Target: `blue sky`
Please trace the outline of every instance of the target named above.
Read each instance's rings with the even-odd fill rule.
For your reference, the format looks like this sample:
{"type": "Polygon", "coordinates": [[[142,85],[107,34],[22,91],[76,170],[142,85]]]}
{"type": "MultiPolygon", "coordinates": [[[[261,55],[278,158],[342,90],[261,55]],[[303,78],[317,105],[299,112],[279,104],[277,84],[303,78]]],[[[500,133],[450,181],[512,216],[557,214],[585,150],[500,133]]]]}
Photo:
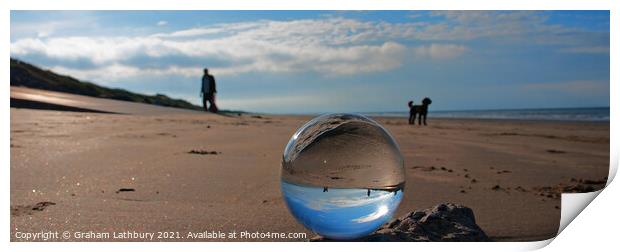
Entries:
{"type": "Polygon", "coordinates": [[[364,236],[374,231],[390,219],[402,200],[403,195],[402,191],[393,192],[380,190],[372,190],[368,196],[367,189],[353,189],[331,188],[326,192],[320,187],[306,187],[288,183],[282,181],[281,189],[288,207],[297,220],[308,228],[326,237],[337,239],[352,239],[364,236]]]}
{"type": "Polygon", "coordinates": [[[218,83],[218,104],[221,108],[273,113],[374,112],[388,111],[407,111],[406,102],[413,99],[417,104],[425,95],[433,99],[432,110],[581,107],[609,105],[609,11],[353,11],[349,12],[335,11],[11,11],[11,56],[51,70],[102,85],[150,94],[160,93],[199,104],[200,78],[204,67],[210,68],[218,83]]]}

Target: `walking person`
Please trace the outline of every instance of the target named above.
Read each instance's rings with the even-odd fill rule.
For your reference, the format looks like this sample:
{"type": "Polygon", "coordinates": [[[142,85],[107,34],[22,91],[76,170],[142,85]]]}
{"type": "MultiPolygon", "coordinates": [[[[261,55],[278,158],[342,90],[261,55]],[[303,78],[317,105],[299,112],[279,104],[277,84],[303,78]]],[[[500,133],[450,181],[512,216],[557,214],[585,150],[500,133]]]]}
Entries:
{"type": "Polygon", "coordinates": [[[203,106],[205,110],[210,112],[217,113],[218,109],[215,103],[216,84],[213,76],[209,74],[208,70],[206,67],[204,70],[204,74],[202,78],[201,94],[203,101],[203,106]],[[207,101],[210,104],[207,108],[207,101]]]}

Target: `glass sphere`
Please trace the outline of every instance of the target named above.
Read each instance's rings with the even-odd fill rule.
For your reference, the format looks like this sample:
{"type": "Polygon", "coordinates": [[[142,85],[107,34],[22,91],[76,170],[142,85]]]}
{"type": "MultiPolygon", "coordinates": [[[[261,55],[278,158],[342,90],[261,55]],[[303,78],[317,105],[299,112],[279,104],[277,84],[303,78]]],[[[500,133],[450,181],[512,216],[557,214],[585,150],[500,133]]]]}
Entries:
{"type": "Polygon", "coordinates": [[[372,233],[391,218],[401,201],[405,182],[404,175],[404,161],[397,143],[386,130],[376,122],[364,116],[356,114],[328,114],[313,119],[297,130],[288,143],[284,151],[281,175],[281,189],[286,203],[293,216],[307,228],[325,237],[332,239],[356,239],[372,233]]]}

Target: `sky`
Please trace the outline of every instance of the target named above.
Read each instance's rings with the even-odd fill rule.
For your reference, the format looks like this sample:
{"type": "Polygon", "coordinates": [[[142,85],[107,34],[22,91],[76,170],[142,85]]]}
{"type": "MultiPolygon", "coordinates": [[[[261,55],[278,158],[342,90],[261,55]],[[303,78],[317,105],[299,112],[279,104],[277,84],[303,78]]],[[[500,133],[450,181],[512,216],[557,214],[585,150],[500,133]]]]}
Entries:
{"type": "Polygon", "coordinates": [[[282,181],[281,188],[286,203],[292,214],[303,224],[308,228],[326,237],[337,239],[352,239],[362,237],[374,231],[389,220],[398,207],[403,197],[403,191],[392,192],[381,190],[371,190],[369,195],[367,189],[355,189],[329,188],[327,192],[321,187],[306,187],[288,183],[282,181]]]}
{"type": "Polygon", "coordinates": [[[158,93],[200,104],[200,86],[203,67],[209,68],[217,83],[217,102],[219,108],[255,112],[293,114],[339,112],[384,112],[407,111],[407,102],[412,99],[417,105],[425,96],[434,100],[429,110],[456,110],[534,108],[563,108],[609,106],[610,68],[609,62],[610,32],[609,11],[233,11],[11,11],[10,56],[56,72],[103,85],[148,94],[158,93]]]}

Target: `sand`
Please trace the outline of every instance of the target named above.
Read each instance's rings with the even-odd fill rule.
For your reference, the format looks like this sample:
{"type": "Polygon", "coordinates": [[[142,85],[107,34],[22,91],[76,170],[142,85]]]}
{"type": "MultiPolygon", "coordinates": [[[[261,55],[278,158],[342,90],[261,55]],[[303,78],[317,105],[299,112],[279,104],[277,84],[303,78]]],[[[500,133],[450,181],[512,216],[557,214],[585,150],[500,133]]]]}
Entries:
{"type": "MultiPolygon", "coordinates": [[[[315,235],[296,222],[285,206],[279,189],[281,160],[285,145],[293,133],[311,117],[301,116],[250,115],[224,116],[207,113],[187,112],[177,113],[174,109],[127,103],[119,104],[115,101],[105,107],[89,109],[104,110],[111,107],[126,112],[121,114],[11,108],[11,185],[11,241],[24,241],[15,237],[17,232],[72,232],[68,241],[142,241],[151,239],[147,237],[77,239],[73,232],[156,232],[178,232],[183,238],[190,232],[307,232],[307,238],[211,239],[152,239],[156,241],[249,241],[265,240],[286,241],[307,240],[315,235]],[[140,113],[142,106],[148,106],[145,113],[140,113]]],[[[390,131],[398,143],[405,158],[406,180],[405,194],[396,216],[447,201],[472,207],[479,225],[494,241],[542,240],[553,237],[558,229],[561,203],[558,193],[569,185],[579,187],[600,186],[608,174],[609,158],[609,123],[581,122],[550,122],[495,120],[454,120],[433,118],[431,113],[426,127],[406,125],[406,118],[374,118],[390,131]]]]}

